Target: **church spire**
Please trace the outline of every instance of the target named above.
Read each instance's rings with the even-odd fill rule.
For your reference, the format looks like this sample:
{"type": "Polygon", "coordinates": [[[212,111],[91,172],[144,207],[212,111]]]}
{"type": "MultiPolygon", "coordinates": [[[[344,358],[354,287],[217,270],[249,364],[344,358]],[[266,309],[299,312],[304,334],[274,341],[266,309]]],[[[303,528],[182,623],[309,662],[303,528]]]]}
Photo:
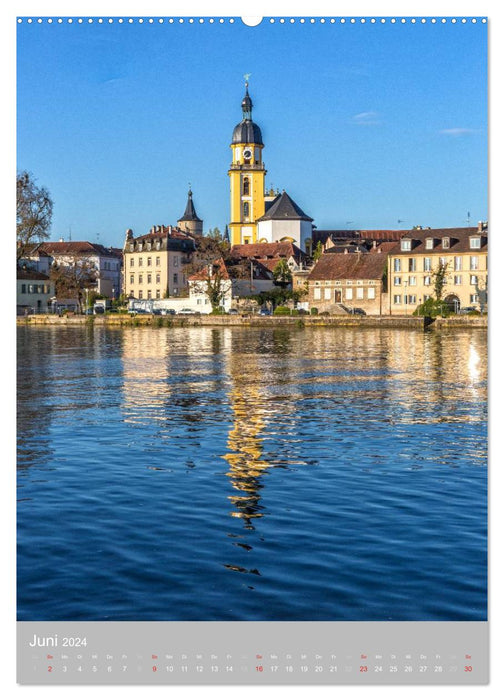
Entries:
{"type": "Polygon", "coordinates": [[[189,186],[188,195],[186,207],[183,216],[177,222],[180,228],[189,232],[201,235],[203,230],[203,221],[197,216],[192,197],[192,192],[190,184],[189,186]]]}

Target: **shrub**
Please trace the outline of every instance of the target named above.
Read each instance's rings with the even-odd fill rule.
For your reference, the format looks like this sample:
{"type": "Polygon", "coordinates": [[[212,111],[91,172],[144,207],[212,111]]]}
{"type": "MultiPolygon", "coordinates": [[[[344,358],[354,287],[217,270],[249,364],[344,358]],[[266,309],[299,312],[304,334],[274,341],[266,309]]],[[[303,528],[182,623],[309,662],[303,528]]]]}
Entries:
{"type": "Polygon", "coordinates": [[[318,308],[314,307],[313,306],[310,310],[310,314],[313,315],[318,315],[318,308]]]}
{"type": "Polygon", "coordinates": [[[322,316],[328,316],[331,314],[327,311],[324,311],[319,314],[322,316]]]}
{"type": "Polygon", "coordinates": [[[277,315],[290,315],[291,313],[291,309],[285,306],[277,306],[272,314],[277,315]]]}
{"type": "Polygon", "coordinates": [[[424,316],[432,318],[439,316],[445,317],[449,315],[449,308],[445,301],[429,298],[416,308],[412,315],[419,316],[424,316]]]}

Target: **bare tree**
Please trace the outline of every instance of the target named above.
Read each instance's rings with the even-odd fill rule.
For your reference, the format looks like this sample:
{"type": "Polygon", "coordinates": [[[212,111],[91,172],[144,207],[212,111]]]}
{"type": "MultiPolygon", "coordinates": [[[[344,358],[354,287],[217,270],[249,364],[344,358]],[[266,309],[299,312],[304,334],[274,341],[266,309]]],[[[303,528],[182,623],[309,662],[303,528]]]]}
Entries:
{"type": "Polygon", "coordinates": [[[80,311],[82,311],[86,295],[91,290],[95,290],[98,277],[98,272],[94,264],[84,257],[76,255],[71,255],[67,254],[64,261],[54,262],[51,268],[50,275],[51,280],[54,282],[56,297],[61,299],[65,298],[74,299],[78,301],[80,311]]]}
{"type": "Polygon", "coordinates": [[[17,204],[16,233],[17,237],[17,261],[24,257],[29,247],[35,243],[48,239],[52,217],[53,203],[46,187],[37,187],[33,176],[26,171],[17,174],[16,186],[17,204]]]}

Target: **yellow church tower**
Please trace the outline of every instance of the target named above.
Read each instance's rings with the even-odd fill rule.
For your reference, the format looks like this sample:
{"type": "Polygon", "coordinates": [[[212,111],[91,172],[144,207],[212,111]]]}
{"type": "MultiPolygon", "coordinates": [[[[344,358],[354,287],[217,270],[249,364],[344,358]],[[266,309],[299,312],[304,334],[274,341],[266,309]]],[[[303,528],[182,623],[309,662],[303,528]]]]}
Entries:
{"type": "Polygon", "coordinates": [[[230,179],[230,221],[229,225],[231,245],[257,242],[257,226],[256,222],[265,212],[265,179],[266,171],[262,159],[262,150],[264,146],[260,127],[252,121],[252,110],[253,104],[248,91],[248,79],[245,83],[245,95],[241,104],[243,116],[242,121],[234,128],[231,146],[232,152],[232,162],[228,172],[230,179]]]}

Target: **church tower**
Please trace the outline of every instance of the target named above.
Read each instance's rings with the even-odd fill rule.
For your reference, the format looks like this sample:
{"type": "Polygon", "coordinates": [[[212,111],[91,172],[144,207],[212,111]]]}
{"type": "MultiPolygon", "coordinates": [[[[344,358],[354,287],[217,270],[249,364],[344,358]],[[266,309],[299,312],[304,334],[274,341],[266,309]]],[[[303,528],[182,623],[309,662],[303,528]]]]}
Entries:
{"type": "Polygon", "coordinates": [[[203,221],[197,216],[193,201],[191,188],[189,188],[187,202],[185,211],[182,217],[176,222],[179,228],[190,235],[203,235],[203,221]]]}
{"type": "Polygon", "coordinates": [[[252,111],[253,103],[248,93],[248,80],[245,84],[245,95],[241,104],[243,116],[242,121],[234,128],[231,145],[232,153],[232,162],[228,172],[230,179],[230,221],[229,225],[231,245],[257,242],[257,220],[265,214],[265,176],[266,172],[262,159],[262,150],[264,146],[260,127],[252,121],[252,111]]]}

